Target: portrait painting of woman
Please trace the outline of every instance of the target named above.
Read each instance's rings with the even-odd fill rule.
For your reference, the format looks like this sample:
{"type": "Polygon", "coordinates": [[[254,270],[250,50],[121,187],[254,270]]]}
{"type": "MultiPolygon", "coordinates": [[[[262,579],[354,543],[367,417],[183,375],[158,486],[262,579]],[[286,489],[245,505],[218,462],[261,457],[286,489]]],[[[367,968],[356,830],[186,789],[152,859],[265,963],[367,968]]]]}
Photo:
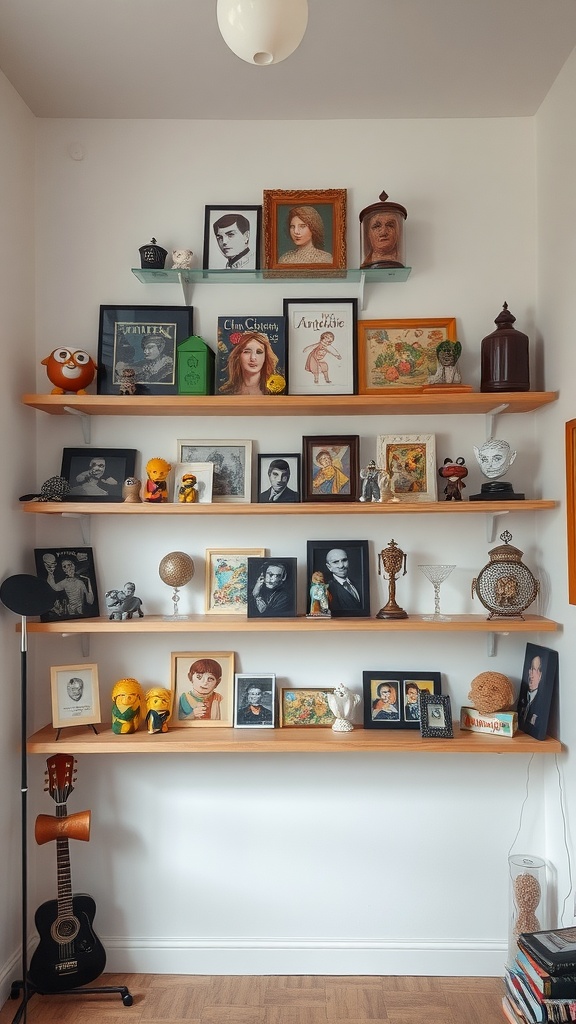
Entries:
{"type": "Polygon", "coordinates": [[[286,390],[285,365],[284,317],[253,317],[221,317],[218,322],[218,339],[216,377],[217,392],[226,395],[245,395],[249,396],[282,394],[286,390]]]}
{"type": "Polygon", "coordinates": [[[265,268],[282,270],[282,276],[290,276],[290,268],[324,268],[323,272],[319,269],[318,276],[325,276],[326,271],[346,268],[346,189],[294,190],[265,190],[263,196],[265,268]]]}
{"type": "Polygon", "coordinates": [[[287,228],[294,248],[281,255],[278,262],[283,265],[292,264],[332,264],[332,253],[324,250],[324,225],[321,215],[314,206],[298,206],[290,209],[287,218],[287,228]]]}

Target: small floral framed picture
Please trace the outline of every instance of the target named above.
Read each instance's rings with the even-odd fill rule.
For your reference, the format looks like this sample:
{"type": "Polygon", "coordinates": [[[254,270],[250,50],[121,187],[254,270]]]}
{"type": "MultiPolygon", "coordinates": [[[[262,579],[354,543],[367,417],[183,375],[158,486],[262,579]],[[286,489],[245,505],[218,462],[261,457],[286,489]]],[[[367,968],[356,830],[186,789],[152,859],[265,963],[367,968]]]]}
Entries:
{"type": "Polygon", "coordinates": [[[235,677],[234,724],[235,728],[274,728],[276,716],[276,701],[275,697],[276,681],[275,674],[237,673],[235,677]]]}
{"type": "Polygon", "coordinates": [[[171,686],[173,711],[171,725],[175,727],[231,727],[233,722],[234,674],[234,652],[209,652],[198,651],[171,653],[171,686]]]}
{"type": "Polygon", "coordinates": [[[335,720],[335,716],[329,707],[327,690],[315,687],[299,688],[289,688],[281,688],[280,695],[280,727],[322,727],[331,728],[335,720]]]}
{"type": "Polygon", "coordinates": [[[398,320],[360,320],[358,326],[358,392],[365,395],[404,391],[412,393],[434,383],[439,364],[437,347],[444,342],[456,343],[456,318],[398,320]]]}
{"type": "Polygon", "coordinates": [[[319,276],[325,276],[326,271],[346,269],[346,189],[324,189],[320,190],[264,190],[263,202],[265,268],[281,270],[285,277],[292,271],[319,271],[319,276]]]}
{"type": "Polygon", "coordinates": [[[303,436],[303,501],[308,502],[349,502],[357,500],[359,491],[359,435],[344,435],[340,436],[303,436]]]}
{"type": "Polygon", "coordinates": [[[260,269],[261,235],[261,225],[262,207],[246,205],[215,205],[205,207],[204,245],[203,252],[203,268],[209,270],[246,271],[260,269]]]}
{"type": "Polygon", "coordinates": [[[219,549],[211,548],[206,550],[205,599],[205,613],[210,614],[230,614],[247,615],[248,556],[261,557],[265,555],[265,548],[253,548],[247,549],[235,548],[219,549]]]}
{"type": "Polygon", "coordinates": [[[393,671],[386,669],[363,672],[364,716],[364,727],[368,729],[420,729],[420,697],[422,693],[439,694],[441,687],[441,674],[436,672],[419,672],[393,671]]]}
{"type": "Polygon", "coordinates": [[[78,665],[54,666],[50,668],[51,678],[52,724],[57,729],[79,725],[93,725],[101,722],[98,682],[98,669],[96,664],[82,664],[78,665]]]}
{"type": "Polygon", "coordinates": [[[377,439],[377,463],[389,477],[391,490],[395,498],[408,502],[432,502],[437,500],[437,475],[435,441],[435,434],[420,434],[418,435],[380,435],[377,439]]]}
{"type": "Polygon", "coordinates": [[[289,393],[293,395],[341,395],[354,394],[356,389],[357,298],[345,299],[284,299],[283,307],[286,324],[289,367],[288,371],[289,393]]]}
{"type": "Polygon", "coordinates": [[[453,738],[453,731],[450,696],[424,692],[420,693],[420,730],[423,738],[441,738],[448,739],[453,738]]]}

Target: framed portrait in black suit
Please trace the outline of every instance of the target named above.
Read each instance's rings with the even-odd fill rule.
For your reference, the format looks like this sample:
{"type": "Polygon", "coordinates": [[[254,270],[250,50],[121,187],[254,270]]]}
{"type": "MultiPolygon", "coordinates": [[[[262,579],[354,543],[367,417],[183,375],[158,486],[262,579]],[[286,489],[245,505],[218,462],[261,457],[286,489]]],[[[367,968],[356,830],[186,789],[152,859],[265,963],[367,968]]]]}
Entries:
{"type": "Polygon", "coordinates": [[[554,690],[558,676],[558,651],[527,642],[526,647],[520,692],[517,707],[519,729],[539,740],[545,740],[554,690]]]}
{"type": "Polygon", "coordinates": [[[307,560],[308,582],[310,583],[313,573],[321,571],[328,586],[328,597],[330,610],[332,617],[368,617],[370,613],[370,602],[368,540],[309,540],[307,544],[307,560]]]}
{"type": "Polygon", "coordinates": [[[297,503],[301,501],[300,482],[300,453],[290,454],[258,454],[258,479],[257,490],[259,503],[276,504],[297,503]]]}

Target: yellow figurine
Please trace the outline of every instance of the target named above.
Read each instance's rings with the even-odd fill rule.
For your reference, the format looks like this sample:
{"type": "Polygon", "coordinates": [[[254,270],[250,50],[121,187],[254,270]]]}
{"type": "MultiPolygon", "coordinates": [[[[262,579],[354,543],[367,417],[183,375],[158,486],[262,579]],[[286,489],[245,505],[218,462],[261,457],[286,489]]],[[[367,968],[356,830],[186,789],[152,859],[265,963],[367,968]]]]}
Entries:
{"type": "Polygon", "coordinates": [[[148,479],[146,483],[144,499],[145,502],[159,503],[168,501],[167,479],[172,467],[164,458],[152,458],[147,462],[146,469],[148,479]]]}
{"type": "Polygon", "coordinates": [[[196,487],[197,477],[192,473],[185,473],[182,477],[181,483],[178,492],[178,501],[181,503],[194,503],[198,502],[198,492],[196,487]]]}
{"type": "Polygon", "coordinates": [[[171,714],[172,695],[170,690],[162,687],[152,687],[146,692],[145,697],[147,709],[146,722],[148,733],[153,734],[168,732],[168,724],[171,714]]]}
{"type": "Polygon", "coordinates": [[[135,733],[138,729],[140,723],[143,692],[139,682],[133,678],[127,678],[117,681],[112,690],[112,731],[117,734],[135,733]]]}

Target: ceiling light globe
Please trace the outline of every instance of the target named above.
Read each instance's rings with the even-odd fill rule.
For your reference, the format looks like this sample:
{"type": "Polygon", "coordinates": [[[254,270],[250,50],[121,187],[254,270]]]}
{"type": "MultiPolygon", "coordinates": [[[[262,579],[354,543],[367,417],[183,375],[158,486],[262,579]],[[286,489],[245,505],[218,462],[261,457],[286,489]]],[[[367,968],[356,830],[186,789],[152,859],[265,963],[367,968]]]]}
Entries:
{"type": "Polygon", "coordinates": [[[307,0],[217,0],[217,17],[219,29],[228,47],[241,59],[251,64],[262,66],[281,62],[293,53],[301,42],[307,27],[308,17],[307,0]]]}

